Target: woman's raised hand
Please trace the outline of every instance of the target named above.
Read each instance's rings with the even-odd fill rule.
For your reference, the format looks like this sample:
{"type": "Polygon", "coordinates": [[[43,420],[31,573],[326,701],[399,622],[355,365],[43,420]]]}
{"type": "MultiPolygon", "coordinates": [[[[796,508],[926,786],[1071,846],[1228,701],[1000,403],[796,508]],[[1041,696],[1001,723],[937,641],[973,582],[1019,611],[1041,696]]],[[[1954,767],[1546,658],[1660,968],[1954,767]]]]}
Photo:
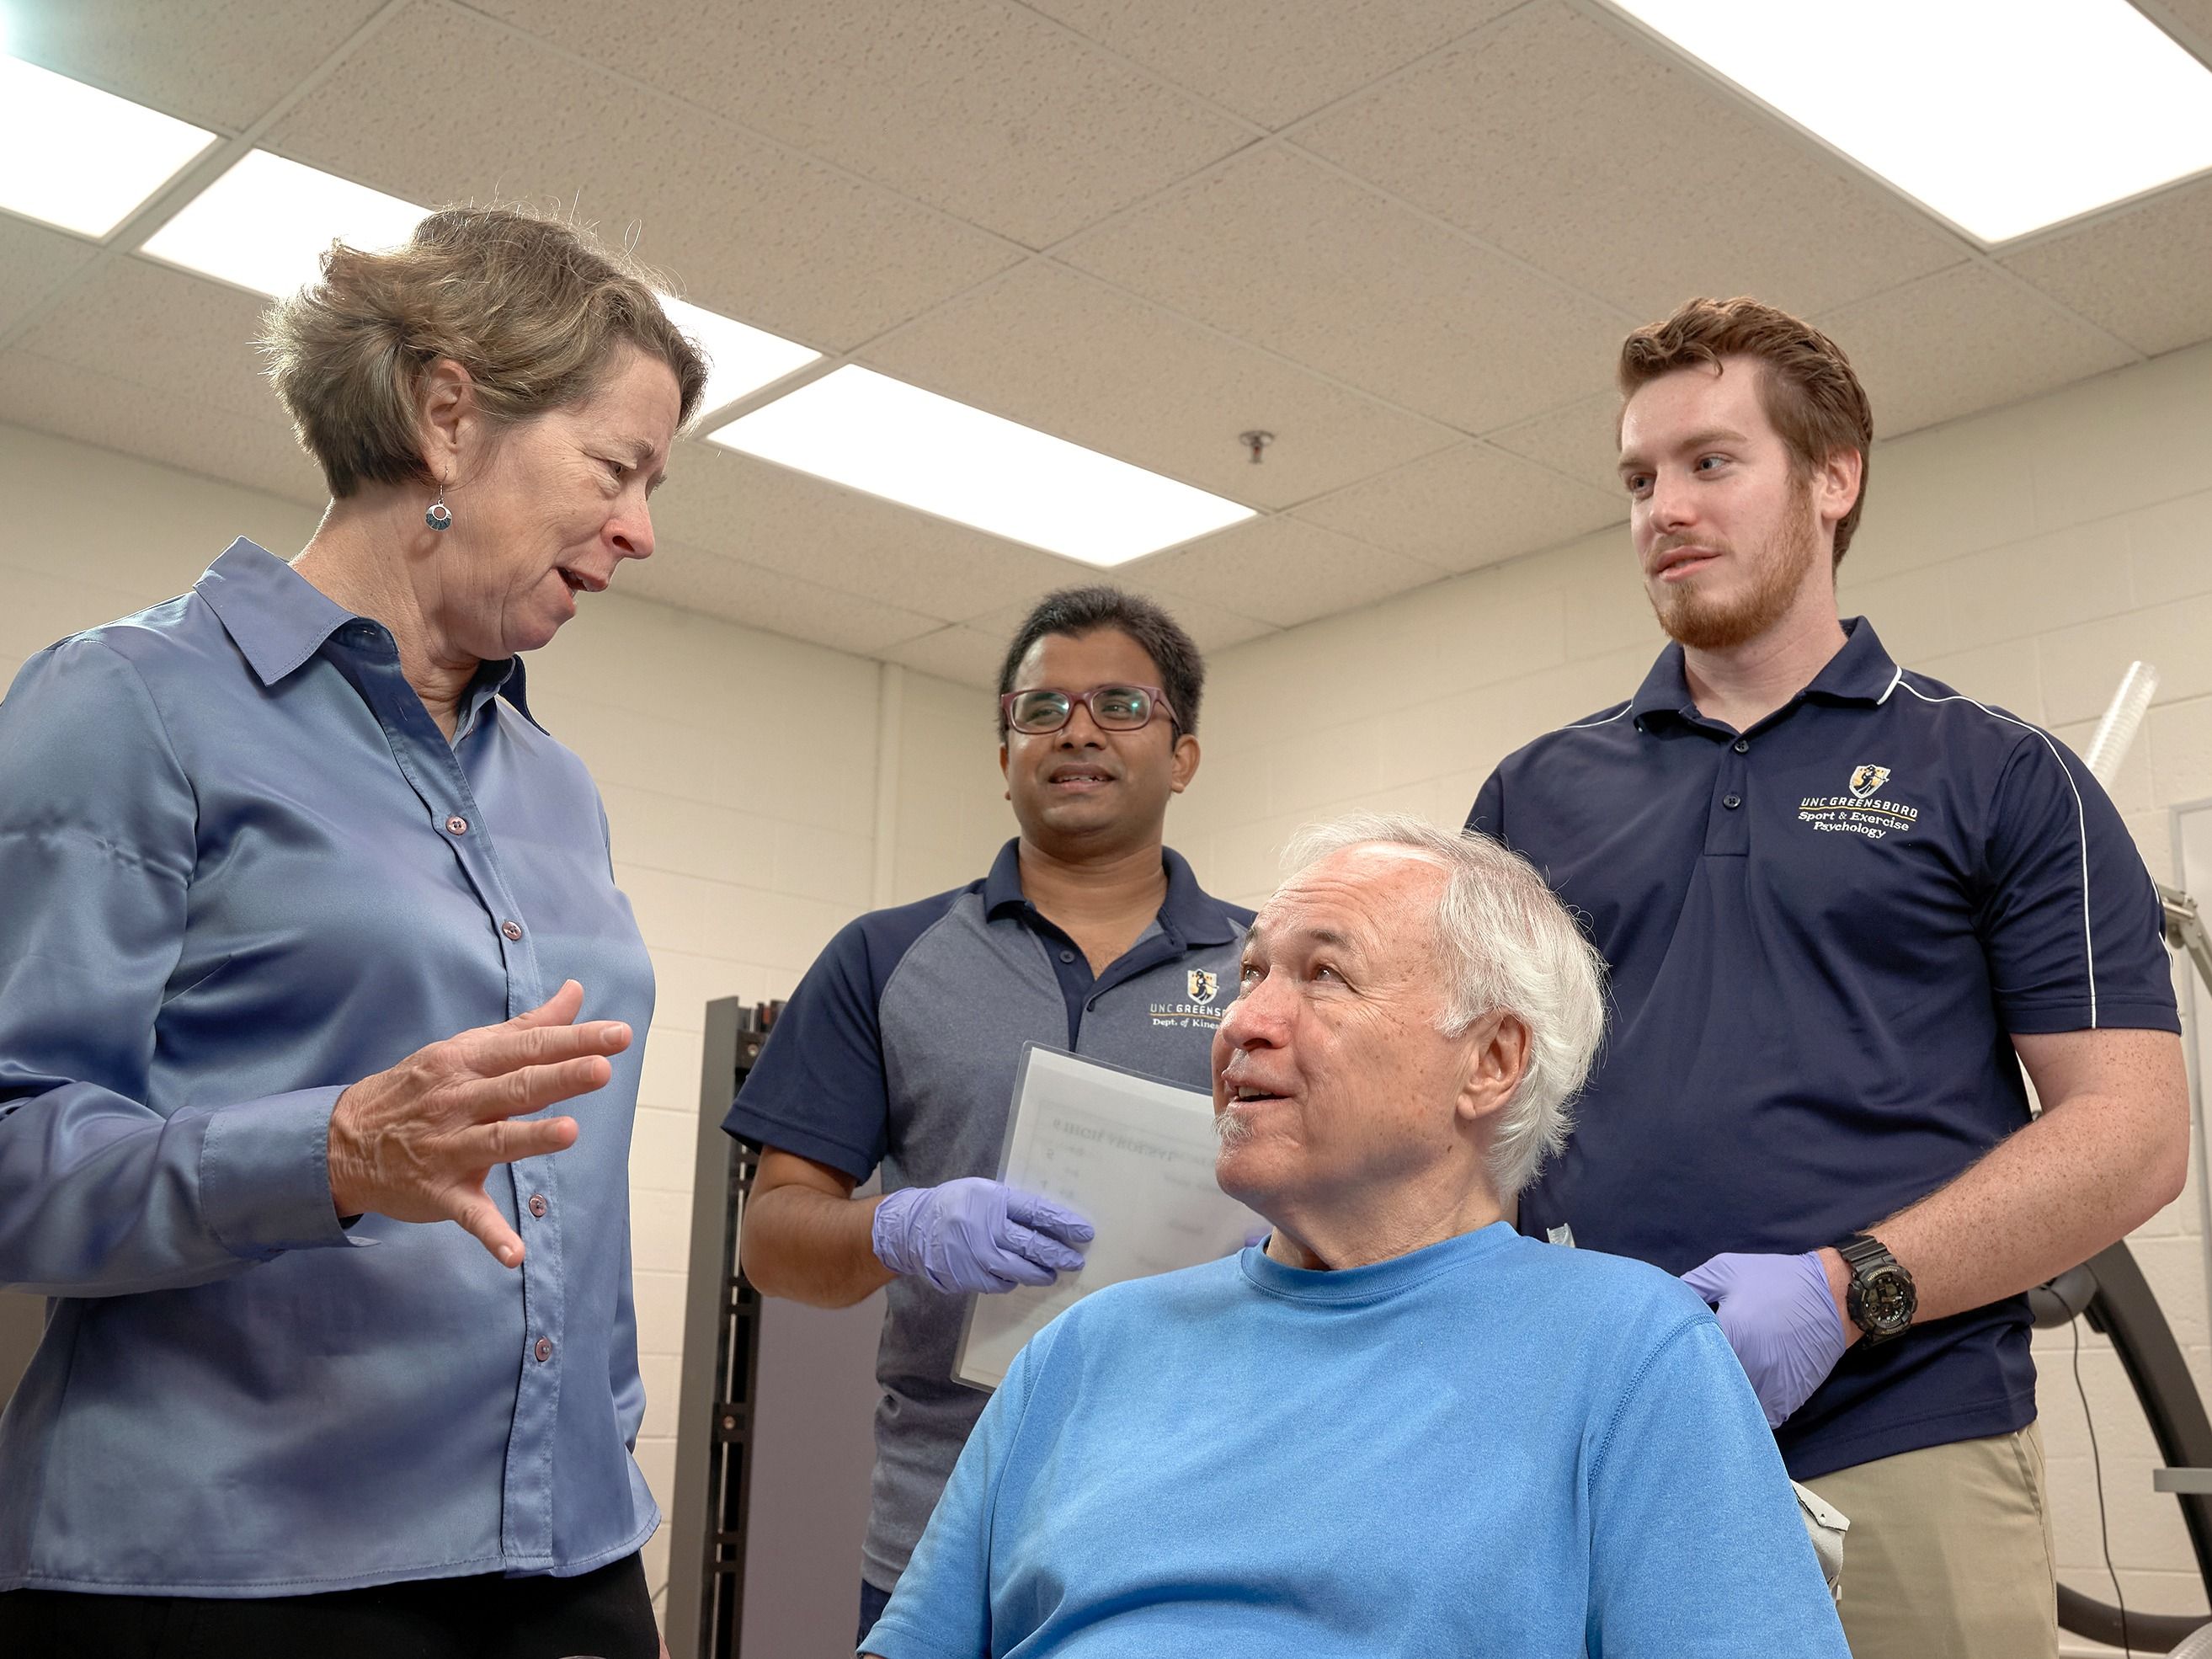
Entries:
{"type": "Polygon", "coordinates": [[[633,1037],[629,1025],[616,1021],[575,1022],[583,1002],[583,988],[571,979],[543,1005],[501,1024],[472,1029],[423,1048],[393,1066],[352,1085],[338,1097],[329,1125],[328,1158],[332,1199],[339,1215],[375,1212],[408,1222],[456,1221],[510,1269],[523,1261],[526,1246],[483,1188],[491,1166],[567,1149],[578,1137],[573,1117],[516,1121],[544,1107],[601,1089],[612,1077],[608,1057],[626,1049],[633,1037]]]}

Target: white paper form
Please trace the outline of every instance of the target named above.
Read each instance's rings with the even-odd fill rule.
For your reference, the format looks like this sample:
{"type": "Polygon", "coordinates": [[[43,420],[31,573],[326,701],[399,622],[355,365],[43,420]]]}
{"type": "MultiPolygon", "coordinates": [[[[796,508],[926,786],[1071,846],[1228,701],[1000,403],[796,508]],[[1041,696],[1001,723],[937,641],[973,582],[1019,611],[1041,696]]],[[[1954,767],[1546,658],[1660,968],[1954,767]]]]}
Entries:
{"type": "Polygon", "coordinates": [[[1097,1230],[1082,1269],[1047,1285],[975,1297],[956,1360],[957,1380],[994,1389],[1028,1339],[1066,1307],[1107,1285],[1176,1270],[1227,1255],[1269,1224],[1218,1189],[1213,1176],[1218,1146],[1209,1095],[1031,1042],[1024,1046],[999,1177],[1009,1185],[1051,1198],[1083,1215],[1097,1230]]]}

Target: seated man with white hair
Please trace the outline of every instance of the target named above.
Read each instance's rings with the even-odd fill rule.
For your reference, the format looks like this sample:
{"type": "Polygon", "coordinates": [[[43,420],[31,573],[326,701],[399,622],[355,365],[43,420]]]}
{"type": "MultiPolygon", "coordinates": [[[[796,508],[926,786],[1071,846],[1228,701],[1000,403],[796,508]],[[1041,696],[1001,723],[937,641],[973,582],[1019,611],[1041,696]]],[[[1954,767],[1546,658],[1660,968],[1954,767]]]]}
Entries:
{"type": "Polygon", "coordinates": [[[1412,818],[1363,815],[1302,833],[1289,878],[1258,915],[1243,949],[1240,992],[1213,1044],[1219,1184],[1274,1224],[1267,1245],[1199,1268],[1107,1288],[1072,1307],[1028,1344],[982,1415],[894,1598],[863,1646],[886,1659],[1218,1653],[1317,1659],[1422,1654],[1849,1659],[1838,1620],[1761,1410],[1713,1316],[1694,1292],[1650,1266],[1522,1238],[1501,1214],[1566,1132],[1565,1104],[1585,1076],[1604,1021],[1601,966],[1571,919],[1530,866],[1486,838],[1451,836],[1412,818]]]}

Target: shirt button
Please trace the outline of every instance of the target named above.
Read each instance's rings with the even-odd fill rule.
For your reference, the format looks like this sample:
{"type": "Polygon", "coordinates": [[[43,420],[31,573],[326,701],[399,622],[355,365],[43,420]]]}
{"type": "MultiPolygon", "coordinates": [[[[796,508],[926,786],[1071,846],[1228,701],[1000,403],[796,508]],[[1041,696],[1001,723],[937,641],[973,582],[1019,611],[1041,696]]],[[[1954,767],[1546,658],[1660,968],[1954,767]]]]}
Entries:
{"type": "Polygon", "coordinates": [[[523,936],[523,929],[518,922],[509,920],[502,922],[500,930],[503,936],[511,942],[520,941],[523,936]]]}
{"type": "Polygon", "coordinates": [[[553,1352],[553,1345],[550,1339],[542,1337],[537,1340],[533,1349],[535,1358],[540,1363],[544,1363],[550,1360],[553,1352]]]}
{"type": "Polygon", "coordinates": [[[1060,960],[1064,963],[1072,963],[1075,959],[1075,954],[1073,950],[1064,949],[1060,951],[1060,960]]]}
{"type": "Polygon", "coordinates": [[[1723,805],[1731,810],[1740,807],[1742,799],[1738,795],[1731,793],[1723,798],[1723,805]]]}
{"type": "Polygon", "coordinates": [[[1732,745],[1735,751],[1738,753],[1747,752],[1749,745],[1747,739],[1739,738],[1732,745]]]}
{"type": "Polygon", "coordinates": [[[446,820],[445,826],[448,832],[456,836],[465,835],[469,828],[468,821],[464,817],[458,815],[451,816],[446,820]]]}
{"type": "Polygon", "coordinates": [[[533,1194],[529,1200],[528,1206],[530,1212],[533,1217],[543,1218],[547,1213],[550,1206],[543,1194],[533,1194]]]}

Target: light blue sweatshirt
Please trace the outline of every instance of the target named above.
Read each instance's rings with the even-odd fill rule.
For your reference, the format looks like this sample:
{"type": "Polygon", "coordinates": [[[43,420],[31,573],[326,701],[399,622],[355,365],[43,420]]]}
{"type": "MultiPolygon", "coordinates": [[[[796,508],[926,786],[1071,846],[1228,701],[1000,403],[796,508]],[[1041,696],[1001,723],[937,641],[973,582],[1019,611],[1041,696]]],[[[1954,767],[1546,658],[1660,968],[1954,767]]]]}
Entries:
{"type": "Polygon", "coordinates": [[[1235,1654],[1242,1659],[1374,1659],[1385,1655],[1616,1659],[1849,1659],[1842,1634],[1768,1429],[1739,1365],[1704,1304],[1673,1278],[1636,1261],[1538,1243],[1498,1224],[1382,1263],[1335,1273],[1294,1270],[1251,1248],[1237,1258],[1099,1291],[1064,1313],[1027,1346],[981,1418],[866,1652],[894,1659],[1235,1654]]]}

